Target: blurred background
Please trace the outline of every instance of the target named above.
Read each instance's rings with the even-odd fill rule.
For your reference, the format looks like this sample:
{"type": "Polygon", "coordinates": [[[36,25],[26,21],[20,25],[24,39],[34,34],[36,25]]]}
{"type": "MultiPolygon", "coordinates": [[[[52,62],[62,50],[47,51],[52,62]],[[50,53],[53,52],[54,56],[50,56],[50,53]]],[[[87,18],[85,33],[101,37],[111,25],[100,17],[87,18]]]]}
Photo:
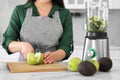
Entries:
{"type": "MultiPolygon", "coordinates": [[[[65,6],[68,10],[69,9],[72,15],[73,21],[73,26],[74,42],[75,48],[74,53],[77,53],[75,54],[73,55],[76,56],[83,54],[82,53],[83,46],[84,42],[84,39],[86,31],[85,28],[86,18],[85,1],[87,0],[64,0],[65,6]]],[[[18,54],[11,55],[7,55],[6,51],[3,49],[1,45],[2,41],[2,36],[6,29],[8,25],[12,12],[16,5],[23,4],[28,0],[0,0],[0,61],[17,61],[18,57],[18,54]]],[[[120,48],[120,35],[119,37],[120,31],[120,0],[109,0],[109,24],[107,29],[108,33],[110,48],[110,49],[114,49],[119,50],[120,48]]],[[[117,58],[117,55],[116,56],[117,58]]]]}

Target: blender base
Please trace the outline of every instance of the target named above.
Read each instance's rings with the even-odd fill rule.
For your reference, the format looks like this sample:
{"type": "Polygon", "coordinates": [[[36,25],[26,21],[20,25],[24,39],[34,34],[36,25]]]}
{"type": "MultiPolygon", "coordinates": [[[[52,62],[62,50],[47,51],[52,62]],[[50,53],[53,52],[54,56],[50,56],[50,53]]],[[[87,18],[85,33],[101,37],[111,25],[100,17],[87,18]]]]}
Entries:
{"type": "Polygon", "coordinates": [[[106,36],[106,39],[105,37],[100,39],[100,37],[96,39],[96,38],[92,36],[94,38],[92,39],[86,36],[84,46],[82,60],[89,60],[93,59],[94,60],[98,60],[103,57],[110,57],[109,52],[109,40],[106,36]]]}

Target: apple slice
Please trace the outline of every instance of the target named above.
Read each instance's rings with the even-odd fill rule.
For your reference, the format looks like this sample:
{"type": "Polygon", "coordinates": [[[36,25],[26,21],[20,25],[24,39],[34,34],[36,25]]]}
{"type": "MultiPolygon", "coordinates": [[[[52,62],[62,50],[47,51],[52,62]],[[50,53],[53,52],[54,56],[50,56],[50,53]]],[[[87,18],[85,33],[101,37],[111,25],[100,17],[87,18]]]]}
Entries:
{"type": "Polygon", "coordinates": [[[44,56],[41,52],[37,52],[35,55],[36,59],[36,64],[40,64],[43,63],[44,57],[44,56]]]}

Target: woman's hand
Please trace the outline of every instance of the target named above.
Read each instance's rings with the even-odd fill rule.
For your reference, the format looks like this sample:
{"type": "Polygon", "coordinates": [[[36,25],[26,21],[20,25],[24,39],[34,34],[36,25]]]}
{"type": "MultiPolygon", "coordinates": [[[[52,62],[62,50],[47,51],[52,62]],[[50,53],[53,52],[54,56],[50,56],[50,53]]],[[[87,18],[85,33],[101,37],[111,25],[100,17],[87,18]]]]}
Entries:
{"type": "Polygon", "coordinates": [[[66,56],[66,54],[64,50],[60,49],[58,50],[57,50],[53,52],[47,51],[49,52],[44,53],[44,62],[45,64],[50,63],[48,64],[59,61],[65,58],[66,56]]]}
{"type": "Polygon", "coordinates": [[[45,64],[49,63],[49,64],[57,61],[56,56],[57,55],[53,52],[47,51],[49,52],[44,53],[44,62],[45,64]]]}
{"type": "Polygon", "coordinates": [[[21,52],[24,58],[25,58],[28,56],[26,55],[32,52],[34,52],[34,49],[30,43],[26,42],[21,42],[21,52]]]}
{"type": "Polygon", "coordinates": [[[8,47],[9,51],[14,53],[17,52],[21,52],[24,58],[26,58],[28,53],[34,52],[34,50],[32,46],[29,42],[24,42],[14,41],[10,43],[8,47]]]}

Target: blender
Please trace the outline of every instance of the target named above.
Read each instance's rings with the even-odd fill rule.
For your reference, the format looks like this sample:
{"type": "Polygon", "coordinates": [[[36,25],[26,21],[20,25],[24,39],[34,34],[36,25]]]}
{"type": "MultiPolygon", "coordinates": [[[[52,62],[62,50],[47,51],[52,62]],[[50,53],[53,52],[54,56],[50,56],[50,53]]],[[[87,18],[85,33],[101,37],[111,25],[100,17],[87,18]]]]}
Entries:
{"type": "Polygon", "coordinates": [[[92,59],[94,60],[98,60],[103,57],[110,57],[109,52],[109,39],[107,35],[108,18],[108,2],[100,0],[91,0],[86,2],[87,17],[86,22],[86,26],[87,30],[84,43],[83,53],[82,60],[88,60],[92,59]]]}

